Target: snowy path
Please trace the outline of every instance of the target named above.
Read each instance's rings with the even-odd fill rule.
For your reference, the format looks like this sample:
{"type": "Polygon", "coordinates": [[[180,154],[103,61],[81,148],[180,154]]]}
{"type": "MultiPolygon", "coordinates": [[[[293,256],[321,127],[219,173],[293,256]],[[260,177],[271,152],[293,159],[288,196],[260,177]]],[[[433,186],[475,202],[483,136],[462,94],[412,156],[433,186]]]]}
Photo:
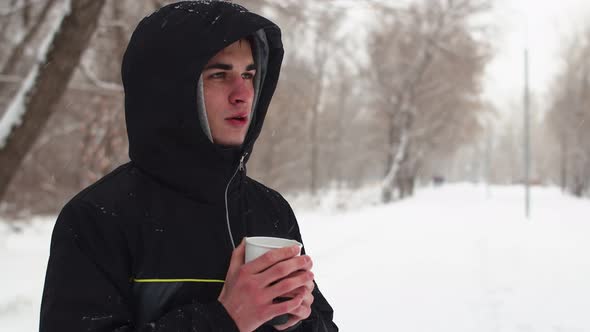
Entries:
{"type": "Polygon", "coordinates": [[[339,216],[310,214],[299,214],[303,234],[309,253],[316,261],[315,273],[321,289],[334,305],[337,320],[343,331],[366,331],[368,326],[380,327],[379,331],[520,332],[550,332],[590,331],[590,201],[563,196],[556,189],[534,189],[533,194],[533,217],[531,221],[524,220],[523,189],[514,187],[494,187],[488,200],[483,187],[457,185],[419,192],[416,198],[393,205],[367,209],[339,216]]]}
{"type": "MultiPolygon", "coordinates": [[[[415,198],[387,206],[369,207],[341,214],[304,211],[296,208],[306,245],[316,264],[314,271],[320,287],[335,309],[335,318],[342,331],[467,332],[573,332],[590,331],[590,201],[563,196],[556,189],[534,189],[533,194],[533,217],[529,222],[523,218],[522,189],[515,187],[493,187],[488,200],[484,188],[467,185],[454,185],[421,191],[415,198]]],[[[21,233],[11,233],[5,225],[0,225],[0,331],[37,331],[39,303],[48,251],[51,223],[39,219],[21,233]]]]}

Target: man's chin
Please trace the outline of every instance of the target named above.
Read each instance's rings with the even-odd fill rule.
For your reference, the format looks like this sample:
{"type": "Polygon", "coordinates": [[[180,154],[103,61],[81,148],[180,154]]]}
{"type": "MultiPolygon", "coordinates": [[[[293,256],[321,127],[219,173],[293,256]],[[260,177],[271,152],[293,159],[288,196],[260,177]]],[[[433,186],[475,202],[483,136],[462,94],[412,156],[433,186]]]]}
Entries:
{"type": "Polygon", "coordinates": [[[219,146],[226,148],[233,148],[242,146],[244,139],[225,139],[219,140],[214,138],[214,143],[219,146]]]}

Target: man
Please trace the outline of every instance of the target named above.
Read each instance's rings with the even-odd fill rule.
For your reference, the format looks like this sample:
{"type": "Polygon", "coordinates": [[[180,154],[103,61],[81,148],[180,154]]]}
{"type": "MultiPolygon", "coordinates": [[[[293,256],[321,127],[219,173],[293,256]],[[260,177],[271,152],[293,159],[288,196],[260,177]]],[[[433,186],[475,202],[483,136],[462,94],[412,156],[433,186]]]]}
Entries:
{"type": "Polygon", "coordinates": [[[246,176],[246,164],[260,131],[278,79],[283,53],[279,27],[233,3],[201,0],[168,5],[140,22],[131,39],[123,60],[122,73],[125,90],[125,106],[131,162],[120,167],[74,197],[62,210],[54,228],[41,311],[40,331],[338,331],[332,320],[333,311],[313,281],[312,262],[308,255],[297,256],[296,247],[276,249],[244,265],[243,237],[254,235],[289,238],[301,241],[298,225],[290,206],[281,195],[246,176]],[[289,321],[277,323],[273,318],[286,315],[289,321]],[[289,298],[282,303],[276,298],[289,298]]]}

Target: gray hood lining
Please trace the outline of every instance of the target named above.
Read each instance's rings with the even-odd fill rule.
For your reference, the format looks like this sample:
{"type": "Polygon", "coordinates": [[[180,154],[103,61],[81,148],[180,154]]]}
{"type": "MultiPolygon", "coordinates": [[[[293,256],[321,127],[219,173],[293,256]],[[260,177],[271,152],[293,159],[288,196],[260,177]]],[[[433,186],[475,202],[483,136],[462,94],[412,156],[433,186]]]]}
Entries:
{"type": "Polygon", "coordinates": [[[208,120],[205,103],[204,96],[203,81],[203,77],[201,73],[197,85],[197,105],[198,117],[200,124],[201,128],[203,132],[212,143],[213,140],[208,120]]]}

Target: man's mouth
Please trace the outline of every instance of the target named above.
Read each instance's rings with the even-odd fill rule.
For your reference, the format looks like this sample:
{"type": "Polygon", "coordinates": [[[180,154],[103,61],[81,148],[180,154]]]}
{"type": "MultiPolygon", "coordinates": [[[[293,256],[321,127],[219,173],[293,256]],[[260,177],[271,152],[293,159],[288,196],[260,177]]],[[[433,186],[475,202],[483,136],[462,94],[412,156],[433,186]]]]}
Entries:
{"type": "Polygon", "coordinates": [[[248,115],[246,114],[237,114],[237,115],[224,119],[227,121],[233,126],[240,127],[246,125],[248,121],[248,115]]]}

